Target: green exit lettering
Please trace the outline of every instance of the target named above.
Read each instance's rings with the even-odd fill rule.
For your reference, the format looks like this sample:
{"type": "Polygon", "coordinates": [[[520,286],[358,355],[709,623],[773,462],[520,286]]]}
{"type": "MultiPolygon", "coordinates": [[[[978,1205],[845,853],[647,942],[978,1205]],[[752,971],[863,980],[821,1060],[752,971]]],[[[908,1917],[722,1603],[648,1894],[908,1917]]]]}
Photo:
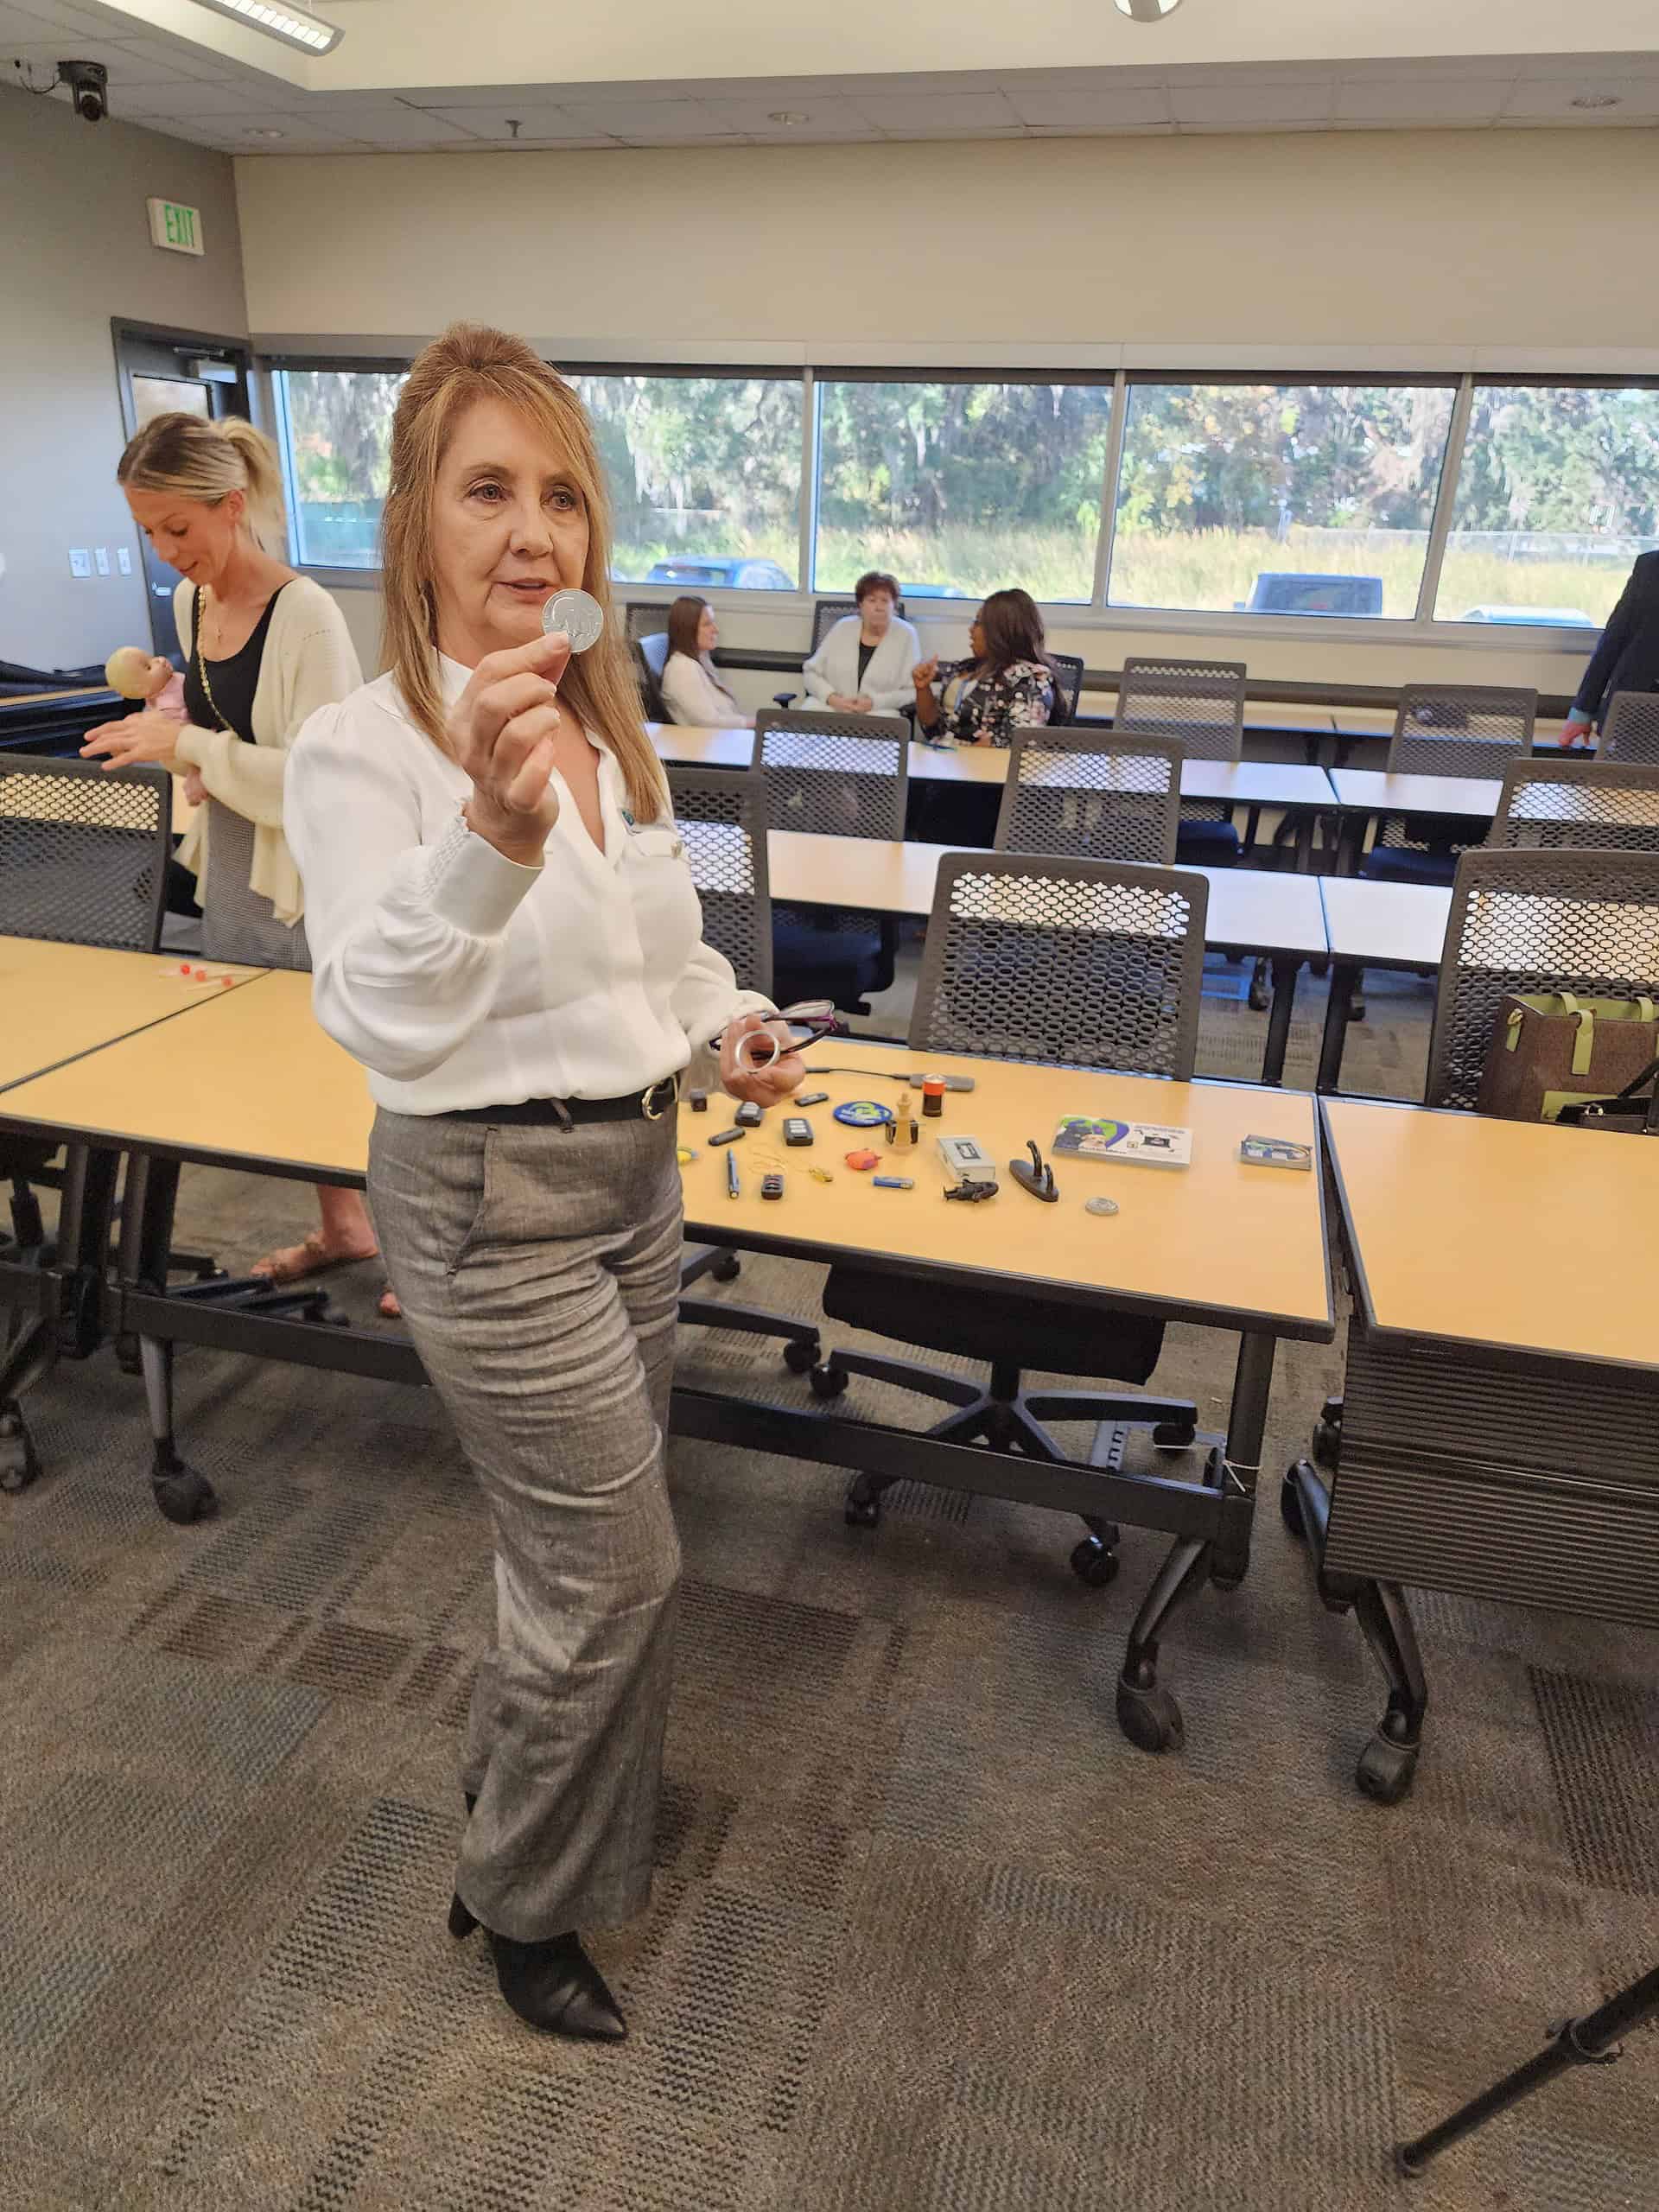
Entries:
{"type": "Polygon", "coordinates": [[[151,241],[162,249],[200,256],[204,251],[199,213],[195,207],[156,197],[148,200],[151,241]]]}

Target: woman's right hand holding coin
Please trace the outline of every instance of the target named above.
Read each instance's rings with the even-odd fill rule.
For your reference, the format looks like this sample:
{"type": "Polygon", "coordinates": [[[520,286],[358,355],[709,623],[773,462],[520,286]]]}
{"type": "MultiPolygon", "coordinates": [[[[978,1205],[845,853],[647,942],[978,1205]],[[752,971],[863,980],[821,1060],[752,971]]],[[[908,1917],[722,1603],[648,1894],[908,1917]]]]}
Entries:
{"type": "Polygon", "coordinates": [[[555,739],[562,725],[556,685],[570,658],[569,640],[557,631],[517,649],[486,655],[480,660],[448,717],[447,733],[452,753],[474,786],[463,810],[469,827],[512,861],[527,866],[541,865],[545,841],[559,815],[559,798],[550,779],[555,764],[555,739]]]}

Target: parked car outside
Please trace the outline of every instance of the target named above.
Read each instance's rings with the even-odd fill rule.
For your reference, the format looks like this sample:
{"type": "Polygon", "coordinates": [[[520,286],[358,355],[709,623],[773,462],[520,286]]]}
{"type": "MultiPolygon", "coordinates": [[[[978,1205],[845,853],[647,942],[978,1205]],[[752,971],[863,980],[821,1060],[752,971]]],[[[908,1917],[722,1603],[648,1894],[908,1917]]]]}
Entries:
{"type": "Polygon", "coordinates": [[[1516,605],[1490,604],[1471,607],[1457,619],[1464,621],[1514,625],[1528,625],[1580,627],[1599,629],[1602,626],[1581,610],[1557,607],[1531,607],[1516,605]]]}
{"type": "Polygon", "coordinates": [[[661,560],[652,566],[645,581],[652,583],[765,590],[794,591],[795,578],[770,559],[735,558],[661,560]]]}

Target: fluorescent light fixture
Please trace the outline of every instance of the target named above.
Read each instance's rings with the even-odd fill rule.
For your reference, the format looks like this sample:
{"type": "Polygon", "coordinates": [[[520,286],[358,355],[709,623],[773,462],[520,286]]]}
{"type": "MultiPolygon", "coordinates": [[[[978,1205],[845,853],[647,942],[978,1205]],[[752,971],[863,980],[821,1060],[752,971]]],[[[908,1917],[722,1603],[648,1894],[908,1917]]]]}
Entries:
{"type": "Polygon", "coordinates": [[[1114,0],[1119,12],[1137,22],[1154,22],[1160,21],[1170,15],[1179,3],[1179,0],[1114,0]]]}
{"type": "Polygon", "coordinates": [[[197,3],[308,54],[320,55],[329,52],[341,41],[341,29],[295,7],[266,3],[266,0],[197,0],[197,3]]]}

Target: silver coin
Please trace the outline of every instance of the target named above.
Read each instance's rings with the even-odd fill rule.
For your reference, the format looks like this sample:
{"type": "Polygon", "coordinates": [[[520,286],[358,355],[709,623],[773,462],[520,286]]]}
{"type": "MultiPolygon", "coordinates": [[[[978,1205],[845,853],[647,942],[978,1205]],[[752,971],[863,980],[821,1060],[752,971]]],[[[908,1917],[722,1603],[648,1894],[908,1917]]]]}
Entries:
{"type": "Polygon", "coordinates": [[[583,652],[597,643],[604,629],[604,613],[597,601],[583,590],[572,588],[558,592],[544,605],[542,620],[544,634],[561,630],[569,637],[573,652],[583,652]]]}
{"type": "Polygon", "coordinates": [[[1095,1216],[1115,1216],[1120,1211],[1118,1202],[1109,1197],[1096,1196],[1085,1201],[1085,1211],[1095,1216]]]}

